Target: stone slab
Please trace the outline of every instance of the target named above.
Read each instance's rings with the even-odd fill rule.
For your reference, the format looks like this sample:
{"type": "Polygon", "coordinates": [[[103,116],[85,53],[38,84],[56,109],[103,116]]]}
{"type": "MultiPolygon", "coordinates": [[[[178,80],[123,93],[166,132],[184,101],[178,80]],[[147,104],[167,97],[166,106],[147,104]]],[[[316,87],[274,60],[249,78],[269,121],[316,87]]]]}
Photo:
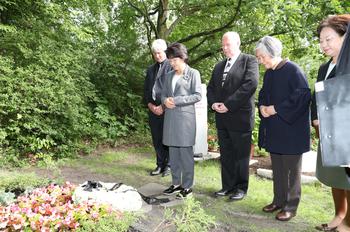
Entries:
{"type": "Polygon", "coordinates": [[[218,159],[220,157],[220,153],[214,152],[208,152],[204,154],[200,157],[196,157],[195,155],[194,160],[197,161],[203,161],[211,159],[218,159]]]}

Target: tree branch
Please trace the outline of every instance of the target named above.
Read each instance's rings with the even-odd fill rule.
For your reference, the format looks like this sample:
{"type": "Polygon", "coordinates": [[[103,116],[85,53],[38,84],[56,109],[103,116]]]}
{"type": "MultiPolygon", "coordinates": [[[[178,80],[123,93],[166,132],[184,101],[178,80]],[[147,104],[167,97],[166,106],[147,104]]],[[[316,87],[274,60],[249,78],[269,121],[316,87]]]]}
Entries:
{"type": "Polygon", "coordinates": [[[227,23],[222,26],[209,31],[205,31],[190,35],[184,38],[177,41],[181,43],[189,41],[195,38],[201,37],[202,36],[211,35],[224,30],[225,29],[230,28],[233,23],[236,19],[240,10],[241,5],[242,1],[243,0],[239,0],[238,4],[237,5],[235,14],[232,18],[232,19],[227,22],[227,23]]]}
{"type": "Polygon", "coordinates": [[[190,65],[196,64],[197,63],[204,59],[208,58],[216,54],[221,51],[221,47],[219,48],[214,50],[214,51],[212,50],[208,52],[201,55],[195,59],[193,60],[190,59],[189,62],[190,65]]]}
{"type": "Polygon", "coordinates": [[[180,21],[182,17],[180,16],[176,18],[176,19],[169,27],[166,31],[165,34],[165,38],[166,38],[171,34],[175,27],[180,21]]]}
{"type": "Polygon", "coordinates": [[[199,47],[206,41],[208,40],[208,37],[206,37],[197,44],[189,49],[188,48],[188,53],[190,53],[197,49],[199,47]]]}
{"type": "MultiPolygon", "coordinates": [[[[243,46],[251,44],[258,41],[260,38],[254,38],[250,40],[249,40],[246,42],[242,42],[242,44],[243,46]]],[[[280,31],[278,32],[274,32],[267,35],[272,36],[286,34],[290,31],[280,31]]]]}
{"type": "Polygon", "coordinates": [[[145,9],[145,11],[142,11],[142,9],[138,7],[134,4],[133,4],[131,0],[127,0],[127,1],[132,8],[133,8],[143,16],[144,20],[144,21],[148,23],[151,29],[148,29],[147,24],[145,24],[145,25],[147,29],[147,31],[150,31],[150,33],[153,29],[154,33],[155,31],[156,37],[158,37],[158,33],[154,24],[150,18],[148,13],[147,8],[144,3],[143,5],[145,9]]]}
{"type": "Polygon", "coordinates": [[[151,32],[153,30],[155,33],[157,39],[159,36],[157,29],[155,25],[150,18],[148,14],[148,10],[146,5],[144,1],[143,3],[143,7],[144,5],[145,12],[144,17],[145,15],[145,20],[147,21],[151,28],[151,32]]]}
{"type": "Polygon", "coordinates": [[[158,7],[153,8],[155,9],[151,9],[153,10],[148,13],[149,16],[154,15],[157,13],[158,13],[158,7]]]}
{"type": "MultiPolygon", "coordinates": [[[[221,51],[221,47],[216,49],[214,50],[215,51],[211,50],[199,56],[193,60],[190,60],[190,65],[196,64],[197,63],[204,59],[208,58],[216,54],[221,51]]],[[[246,42],[244,42],[240,45],[245,46],[246,46],[256,42],[260,39],[260,37],[258,38],[254,38],[246,42]]],[[[271,36],[286,34],[289,32],[287,31],[278,31],[280,32],[275,32],[268,34],[271,36]]],[[[200,43],[195,46],[195,47],[199,47],[202,43],[200,43]]],[[[191,50],[193,49],[192,47],[191,50]]],[[[202,42],[204,42],[203,40],[202,42]]]]}

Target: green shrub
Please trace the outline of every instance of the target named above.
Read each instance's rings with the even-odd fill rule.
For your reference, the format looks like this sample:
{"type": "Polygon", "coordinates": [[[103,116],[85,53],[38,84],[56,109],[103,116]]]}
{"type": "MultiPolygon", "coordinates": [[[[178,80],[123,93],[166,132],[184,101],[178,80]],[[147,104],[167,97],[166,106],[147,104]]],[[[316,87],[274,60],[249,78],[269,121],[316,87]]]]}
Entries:
{"type": "Polygon", "coordinates": [[[100,218],[97,222],[95,221],[87,220],[89,221],[83,221],[80,225],[76,231],[77,232],[92,232],[90,231],[98,232],[115,231],[122,232],[126,232],[135,219],[134,215],[129,213],[125,213],[121,218],[116,218],[116,215],[113,214],[105,217],[100,218]]]}
{"type": "MultiPolygon", "coordinates": [[[[125,136],[136,130],[143,130],[147,129],[145,107],[141,104],[142,79],[134,78],[136,73],[140,74],[142,65],[131,65],[132,60],[123,60],[138,49],[135,43],[138,39],[136,33],[126,33],[131,38],[125,38],[125,46],[119,46],[119,34],[126,34],[122,26],[109,27],[110,35],[105,35],[106,31],[97,24],[91,23],[102,18],[100,13],[94,14],[94,7],[100,12],[108,12],[110,5],[102,3],[69,2],[65,3],[54,1],[28,1],[12,0],[0,5],[1,20],[0,25],[0,36],[2,40],[0,55],[0,159],[0,164],[22,166],[28,161],[50,166],[57,159],[70,157],[83,147],[105,142],[113,142],[119,137],[125,136]],[[84,17],[80,19],[76,12],[81,12],[84,17]]],[[[134,60],[140,60],[139,55],[135,56],[134,60]]]]}
{"type": "Polygon", "coordinates": [[[208,231],[211,227],[215,226],[215,217],[207,214],[201,206],[199,201],[196,201],[192,196],[184,200],[184,205],[177,210],[172,210],[166,209],[165,216],[168,221],[174,224],[179,232],[201,232],[208,231]]]}
{"type": "Polygon", "coordinates": [[[3,190],[9,192],[19,192],[17,191],[23,192],[27,189],[30,189],[47,185],[50,181],[47,179],[39,177],[36,174],[32,173],[22,173],[14,172],[0,171],[0,190],[3,190]]]}

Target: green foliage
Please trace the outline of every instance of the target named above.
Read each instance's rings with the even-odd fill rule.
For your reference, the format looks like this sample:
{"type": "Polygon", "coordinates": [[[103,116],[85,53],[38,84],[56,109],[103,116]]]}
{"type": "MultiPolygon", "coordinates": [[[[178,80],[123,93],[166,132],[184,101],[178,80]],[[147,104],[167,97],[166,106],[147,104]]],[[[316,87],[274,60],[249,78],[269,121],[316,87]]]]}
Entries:
{"type": "Polygon", "coordinates": [[[38,177],[36,174],[32,173],[22,173],[16,172],[0,171],[0,180],[1,178],[0,186],[0,190],[2,190],[8,192],[23,192],[28,189],[32,189],[37,187],[41,187],[47,185],[49,182],[49,180],[45,178],[38,177]]]}
{"type": "Polygon", "coordinates": [[[252,144],[257,145],[258,145],[259,132],[260,120],[261,122],[259,115],[259,110],[256,106],[255,111],[255,116],[254,120],[255,120],[254,128],[252,132],[252,144]]]}
{"type": "Polygon", "coordinates": [[[79,232],[92,232],[90,231],[98,232],[115,231],[122,232],[126,232],[130,226],[134,221],[137,218],[132,214],[128,213],[124,213],[122,217],[118,217],[114,214],[109,215],[104,217],[101,217],[98,221],[94,221],[88,220],[82,222],[76,231],[79,232]]]}
{"type": "MultiPolygon", "coordinates": [[[[130,62],[124,45],[128,39],[136,41],[135,33],[127,33],[131,38],[118,37],[123,33],[123,29],[112,22],[111,17],[101,24],[96,23],[103,13],[107,17],[112,9],[113,5],[107,1],[99,1],[88,3],[73,1],[67,4],[60,1],[2,1],[0,5],[0,34],[2,45],[0,52],[0,83],[2,87],[0,91],[0,154],[4,157],[3,164],[12,163],[20,167],[25,163],[25,159],[44,165],[51,165],[54,159],[68,157],[84,145],[94,144],[94,141],[101,141],[113,142],[118,138],[126,135],[135,130],[145,131],[147,127],[145,122],[146,114],[139,94],[133,93],[140,90],[141,81],[130,82],[131,73],[138,68],[125,67],[130,62]],[[105,33],[104,25],[111,23],[109,34],[105,33]],[[115,39],[124,38],[116,44],[115,39]]],[[[130,48],[134,46],[131,42],[130,48]]]]}
{"type": "Polygon", "coordinates": [[[131,134],[144,134],[148,131],[146,107],[142,103],[144,72],[147,66],[151,64],[150,44],[154,38],[163,38],[170,42],[179,41],[188,47],[190,64],[200,70],[203,82],[208,83],[213,65],[222,58],[220,38],[225,31],[234,30],[240,33],[242,42],[242,51],[252,53],[257,40],[266,34],[278,36],[284,44],[284,55],[302,66],[309,78],[310,87],[313,85],[319,65],[324,59],[319,51],[315,31],[318,22],[327,15],[350,12],[348,1],[326,0],[293,0],[288,2],[280,0],[253,0],[249,1],[231,0],[186,1],[182,0],[169,0],[165,1],[151,0],[143,2],[132,0],[60,1],[6,0],[0,2],[0,126],[0,165],[11,163],[21,167],[31,160],[34,164],[49,165],[56,159],[68,157],[82,149],[87,152],[98,143],[116,144],[119,139],[131,134]]]}
{"type": "Polygon", "coordinates": [[[171,210],[167,209],[165,216],[167,220],[174,224],[179,232],[188,232],[207,231],[211,228],[215,226],[215,217],[208,215],[205,211],[201,206],[200,202],[195,200],[193,197],[191,197],[184,200],[184,205],[180,209],[176,210],[171,210]]]}

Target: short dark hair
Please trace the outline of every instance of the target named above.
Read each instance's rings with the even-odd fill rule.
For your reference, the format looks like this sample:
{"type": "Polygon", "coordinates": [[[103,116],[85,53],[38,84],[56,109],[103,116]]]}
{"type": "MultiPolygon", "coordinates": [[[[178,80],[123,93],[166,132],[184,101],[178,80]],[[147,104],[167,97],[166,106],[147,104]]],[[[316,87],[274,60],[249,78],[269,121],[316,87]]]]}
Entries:
{"type": "Polygon", "coordinates": [[[184,63],[188,63],[188,59],[187,48],[183,44],[176,42],[169,45],[165,52],[167,56],[168,59],[175,58],[180,58],[186,62],[184,63]]]}
{"type": "Polygon", "coordinates": [[[345,14],[341,15],[331,15],[326,18],[320,22],[319,26],[318,24],[317,33],[318,37],[320,37],[320,34],[323,28],[328,27],[332,29],[338,34],[341,36],[342,36],[347,32],[347,28],[350,22],[350,14],[345,14]]]}

